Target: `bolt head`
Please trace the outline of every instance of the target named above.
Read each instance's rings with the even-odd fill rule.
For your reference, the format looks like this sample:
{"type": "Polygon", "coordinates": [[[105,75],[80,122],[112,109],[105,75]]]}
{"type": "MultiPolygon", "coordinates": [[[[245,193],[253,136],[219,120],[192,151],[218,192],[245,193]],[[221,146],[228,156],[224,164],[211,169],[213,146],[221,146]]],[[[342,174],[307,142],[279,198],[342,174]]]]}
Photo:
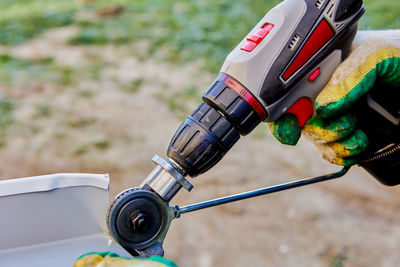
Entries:
{"type": "Polygon", "coordinates": [[[139,213],[133,215],[131,219],[132,227],[133,231],[140,234],[144,233],[150,228],[151,224],[149,216],[147,214],[139,212],[139,213]]]}

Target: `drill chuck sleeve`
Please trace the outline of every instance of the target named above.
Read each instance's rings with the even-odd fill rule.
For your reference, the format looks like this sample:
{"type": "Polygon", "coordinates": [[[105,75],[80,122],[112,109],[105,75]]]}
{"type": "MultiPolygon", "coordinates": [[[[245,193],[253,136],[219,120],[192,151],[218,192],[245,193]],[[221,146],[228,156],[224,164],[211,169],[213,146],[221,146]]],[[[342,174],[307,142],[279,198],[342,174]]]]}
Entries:
{"type": "Polygon", "coordinates": [[[168,151],[168,157],[180,166],[189,175],[193,177],[205,172],[218,163],[227,152],[237,141],[241,135],[245,135],[251,132],[264,118],[260,118],[260,113],[266,117],[265,111],[248,90],[227,74],[221,73],[203,96],[204,103],[202,103],[191,113],[178,129],[171,141],[168,151]]]}
{"type": "Polygon", "coordinates": [[[240,137],[239,133],[229,121],[219,112],[214,108],[205,103],[201,103],[187,118],[178,129],[171,141],[168,151],[168,157],[178,164],[185,170],[187,174],[193,177],[205,172],[219,162],[225,154],[237,141],[240,137]]]}

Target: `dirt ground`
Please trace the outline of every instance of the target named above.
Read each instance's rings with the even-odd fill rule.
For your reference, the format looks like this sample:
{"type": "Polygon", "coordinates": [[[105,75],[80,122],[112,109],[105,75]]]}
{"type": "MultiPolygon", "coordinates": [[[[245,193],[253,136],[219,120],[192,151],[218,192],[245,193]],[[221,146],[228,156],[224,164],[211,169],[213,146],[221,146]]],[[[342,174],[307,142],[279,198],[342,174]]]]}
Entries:
{"type": "MultiPolygon", "coordinates": [[[[49,83],[38,84],[23,80],[11,88],[2,85],[1,91],[18,102],[14,115],[17,122],[7,137],[5,146],[0,150],[0,172],[2,179],[60,172],[82,172],[111,173],[111,196],[129,187],[137,186],[153,167],[151,159],[154,154],[165,155],[170,139],[181,122],[181,113],[190,112],[196,105],[197,97],[181,97],[183,109],[174,110],[172,97],[193,86],[203,92],[215,77],[201,71],[198,63],[176,66],[157,60],[157,54],[144,60],[140,53],[142,44],[120,47],[113,46],[93,47],[69,46],[64,42],[74,31],[73,26],[50,31],[40,38],[9,50],[13,55],[24,58],[55,57],[55,64],[75,67],[96,64],[104,65],[97,80],[87,79],[65,86],[49,83]],[[51,106],[51,115],[35,117],[38,105],[44,104],[51,106]],[[138,90],[120,90],[135,81],[141,81],[138,90]]],[[[400,261],[400,187],[384,187],[361,169],[355,167],[342,179],[296,189],[184,215],[172,224],[164,245],[166,257],[173,260],[180,266],[383,266],[398,266],[400,261]]],[[[172,203],[182,205],[297,179],[336,171],[341,169],[323,161],[310,143],[303,138],[295,148],[282,146],[269,134],[266,125],[260,125],[252,134],[241,139],[220,163],[207,173],[192,180],[195,187],[191,193],[181,191],[172,203]]]]}

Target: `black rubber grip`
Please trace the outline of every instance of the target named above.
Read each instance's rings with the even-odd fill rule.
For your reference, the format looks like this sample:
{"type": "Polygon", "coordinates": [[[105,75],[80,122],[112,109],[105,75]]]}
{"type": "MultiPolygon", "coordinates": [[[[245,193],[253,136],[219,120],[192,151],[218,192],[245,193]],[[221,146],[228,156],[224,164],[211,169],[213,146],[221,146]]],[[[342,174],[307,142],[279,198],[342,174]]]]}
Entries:
{"type": "Polygon", "coordinates": [[[362,156],[359,165],[365,169],[374,176],[377,180],[386,185],[392,186],[400,184],[400,124],[396,124],[390,121],[368,105],[368,97],[375,101],[395,118],[400,118],[399,112],[400,108],[400,92],[398,87],[386,84],[378,80],[368,94],[364,95],[352,108],[352,112],[358,117],[357,127],[365,132],[369,140],[367,150],[362,156]]]}
{"type": "MultiPolygon", "coordinates": [[[[217,109],[223,113],[227,118],[235,127],[241,135],[246,135],[252,131],[261,121],[260,117],[247,101],[238,93],[223,82],[224,76],[226,77],[228,75],[221,73],[210,87],[203,96],[203,101],[217,109]]],[[[230,79],[234,79],[231,76],[230,79]]]]}
{"type": "Polygon", "coordinates": [[[172,139],[167,152],[168,156],[177,163],[192,177],[196,176],[207,171],[222,159],[225,154],[237,141],[240,137],[239,133],[231,123],[219,112],[216,109],[205,103],[201,103],[182,124],[177,131],[172,139]]]}
{"type": "Polygon", "coordinates": [[[380,151],[371,155],[366,159],[360,162],[359,165],[369,172],[374,177],[383,184],[390,186],[392,186],[400,184],[399,172],[400,170],[400,143],[394,144],[383,151],[380,151]]]}

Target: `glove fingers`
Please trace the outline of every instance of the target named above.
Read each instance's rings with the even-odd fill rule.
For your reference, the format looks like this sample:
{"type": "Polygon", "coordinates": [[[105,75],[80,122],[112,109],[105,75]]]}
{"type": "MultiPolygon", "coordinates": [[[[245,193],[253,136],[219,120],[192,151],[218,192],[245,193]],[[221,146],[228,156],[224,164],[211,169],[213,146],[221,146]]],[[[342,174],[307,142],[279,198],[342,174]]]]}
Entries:
{"type": "Polygon", "coordinates": [[[177,265],[171,261],[163,258],[159,256],[153,256],[146,259],[136,258],[129,258],[121,257],[115,253],[107,252],[101,253],[90,253],[83,255],[74,263],[73,267],[100,267],[122,266],[120,267],[127,266],[125,267],[131,266],[154,267],[177,267],[177,265]]]}
{"type": "Polygon", "coordinates": [[[365,133],[360,130],[356,130],[352,135],[342,140],[335,142],[324,144],[317,144],[317,146],[320,151],[325,159],[335,164],[348,166],[357,163],[357,156],[364,152],[368,144],[368,139],[365,133]]]}
{"type": "Polygon", "coordinates": [[[269,127],[271,132],[276,139],[283,144],[292,145],[296,145],[300,137],[301,133],[301,129],[297,120],[295,116],[290,114],[284,114],[284,115],[280,117],[277,121],[269,123],[268,124],[269,127]]]}
{"type": "Polygon", "coordinates": [[[302,130],[306,135],[308,137],[315,141],[319,141],[332,142],[342,139],[348,136],[354,132],[355,128],[356,120],[357,120],[355,116],[349,113],[339,117],[339,118],[332,120],[322,120],[319,116],[315,116],[308,121],[302,130]]]}
{"type": "Polygon", "coordinates": [[[349,137],[339,141],[328,144],[333,150],[336,153],[337,157],[344,157],[355,156],[360,154],[365,151],[366,147],[368,143],[368,139],[366,135],[363,131],[359,130],[356,130],[353,135],[349,137]]]}
{"type": "Polygon", "coordinates": [[[377,78],[396,86],[400,86],[400,62],[399,57],[400,53],[400,49],[392,46],[388,46],[378,50],[371,54],[368,50],[369,46],[364,46],[359,49],[354,51],[336,70],[328,84],[318,96],[315,103],[317,113],[324,118],[332,117],[346,110],[365,93],[372,88],[375,83],[377,78]]]}
{"type": "MultiPolygon", "coordinates": [[[[377,72],[378,78],[384,82],[389,84],[393,86],[400,86],[400,57],[392,57],[386,60],[381,61],[377,66],[377,72]]],[[[399,51],[399,56],[400,56],[400,52],[399,51]]]]}
{"type": "Polygon", "coordinates": [[[356,157],[350,157],[342,158],[336,157],[338,158],[329,159],[323,156],[323,158],[327,160],[336,165],[345,166],[350,166],[354,165],[358,163],[358,158],[356,157]]]}

